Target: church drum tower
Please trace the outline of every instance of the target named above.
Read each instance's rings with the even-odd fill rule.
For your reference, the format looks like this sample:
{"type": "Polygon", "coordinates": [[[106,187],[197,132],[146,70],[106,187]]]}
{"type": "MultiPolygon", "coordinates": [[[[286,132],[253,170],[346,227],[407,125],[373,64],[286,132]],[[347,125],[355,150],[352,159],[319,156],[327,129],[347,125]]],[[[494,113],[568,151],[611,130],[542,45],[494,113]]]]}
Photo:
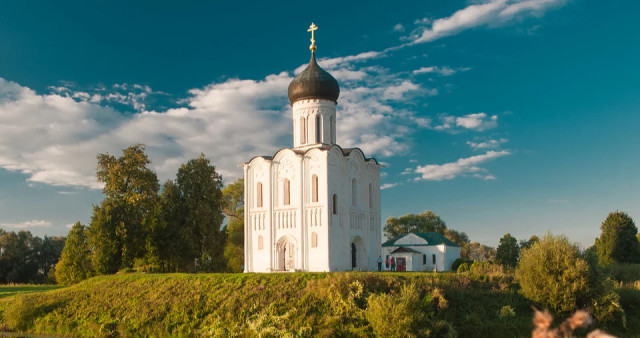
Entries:
{"type": "Polygon", "coordinates": [[[366,157],[359,148],[342,148],[336,144],[336,110],[340,89],[337,80],[318,65],[315,58],[316,47],[314,37],[316,27],[313,23],[309,29],[312,34],[311,41],[311,59],[308,66],[289,84],[288,95],[293,111],[293,148],[280,149],[272,156],[258,156],[243,164],[245,189],[245,272],[375,270],[381,250],[380,195],[379,164],[375,159],[366,157]]]}

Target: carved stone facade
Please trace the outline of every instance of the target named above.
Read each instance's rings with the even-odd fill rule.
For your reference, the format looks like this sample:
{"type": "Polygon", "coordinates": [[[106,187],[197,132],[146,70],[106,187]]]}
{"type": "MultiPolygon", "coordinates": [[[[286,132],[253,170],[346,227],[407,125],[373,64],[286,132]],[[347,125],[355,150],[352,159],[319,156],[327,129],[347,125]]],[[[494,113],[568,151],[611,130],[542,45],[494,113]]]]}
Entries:
{"type": "Polygon", "coordinates": [[[245,194],[245,272],[374,270],[381,251],[380,192],[379,165],[375,159],[365,157],[364,153],[358,148],[344,149],[335,144],[336,116],[336,103],[320,99],[309,99],[293,102],[294,148],[280,150],[273,156],[259,156],[244,164],[245,194]]]}
{"type": "Polygon", "coordinates": [[[293,148],[280,150],[273,156],[259,156],[244,164],[245,200],[245,272],[375,270],[381,249],[380,194],[379,165],[375,159],[366,157],[359,148],[344,149],[336,144],[336,107],[340,91],[337,81],[317,64],[315,57],[315,45],[312,37],[311,59],[308,66],[292,80],[287,91],[293,110],[293,148]]]}

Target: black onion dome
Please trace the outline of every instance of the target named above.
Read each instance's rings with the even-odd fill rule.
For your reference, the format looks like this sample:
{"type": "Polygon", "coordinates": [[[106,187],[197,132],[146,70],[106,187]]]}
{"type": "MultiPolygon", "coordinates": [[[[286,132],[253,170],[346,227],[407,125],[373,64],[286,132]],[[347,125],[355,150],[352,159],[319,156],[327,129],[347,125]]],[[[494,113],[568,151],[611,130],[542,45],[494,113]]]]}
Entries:
{"type": "Polygon", "coordinates": [[[340,89],[337,80],[330,74],[319,66],[316,61],[313,52],[311,58],[309,65],[299,74],[293,79],[288,88],[288,97],[291,104],[304,99],[323,99],[332,101],[336,103],[340,93],[340,89]]]}

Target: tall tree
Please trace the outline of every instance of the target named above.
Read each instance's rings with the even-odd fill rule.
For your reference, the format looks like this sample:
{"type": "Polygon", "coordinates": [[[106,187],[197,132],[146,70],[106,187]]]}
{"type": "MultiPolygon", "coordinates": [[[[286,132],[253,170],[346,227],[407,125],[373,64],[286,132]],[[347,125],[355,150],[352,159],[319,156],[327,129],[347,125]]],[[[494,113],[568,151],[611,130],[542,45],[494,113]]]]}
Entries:
{"type": "Polygon", "coordinates": [[[103,192],[106,197],[99,207],[95,206],[90,227],[90,234],[94,258],[94,267],[98,273],[112,273],[123,267],[132,267],[136,258],[144,257],[148,229],[155,206],[159,185],[156,174],[147,167],[150,163],[145,151],[145,145],[139,144],[123,149],[123,155],[118,158],[108,154],[98,154],[97,179],[104,184],[103,192]]]}
{"type": "Polygon", "coordinates": [[[183,204],[181,193],[175,182],[171,180],[167,180],[164,184],[159,199],[156,218],[152,224],[150,233],[149,254],[153,254],[157,258],[159,266],[159,270],[165,272],[175,272],[188,270],[183,266],[189,266],[189,259],[186,254],[186,250],[187,244],[182,237],[182,233],[186,219],[186,209],[183,204]]]}
{"type": "Polygon", "coordinates": [[[59,261],[55,269],[55,275],[56,281],[60,284],[68,285],[76,283],[93,276],[93,270],[91,262],[91,251],[89,246],[88,233],[88,229],[78,221],[70,230],[59,261]]]}
{"type": "Polygon", "coordinates": [[[193,159],[182,165],[178,171],[175,183],[180,197],[180,205],[184,208],[179,215],[183,215],[181,233],[184,246],[182,254],[188,261],[191,266],[190,270],[201,271],[223,271],[226,267],[224,259],[224,251],[225,235],[221,228],[224,218],[222,211],[222,179],[208,159],[202,153],[199,158],[193,159]]]}
{"type": "Polygon", "coordinates": [[[6,232],[0,238],[0,283],[27,283],[32,281],[34,272],[37,268],[37,264],[35,260],[31,249],[33,237],[31,233],[27,231],[19,231],[18,233],[12,232],[6,232]]]}
{"type": "Polygon", "coordinates": [[[223,210],[227,218],[227,224],[225,229],[227,241],[225,247],[224,255],[228,268],[232,272],[242,272],[244,261],[244,179],[242,178],[228,185],[222,192],[224,201],[223,210]]]}
{"type": "Polygon", "coordinates": [[[411,232],[437,232],[443,234],[447,228],[445,222],[436,214],[429,210],[427,210],[419,214],[408,214],[398,218],[392,217],[387,219],[384,228],[385,237],[392,238],[397,237],[397,236],[411,232]]]}
{"type": "Polygon", "coordinates": [[[520,251],[517,240],[512,236],[508,232],[500,239],[500,243],[496,250],[496,258],[497,262],[508,268],[515,268],[518,262],[520,251]]]}
{"type": "Polygon", "coordinates": [[[608,265],[612,263],[640,263],[640,244],[637,238],[638,230],[632,218],[624,212],[620,211],[616,211],[610,213],[601,225],[601,234],[597,241],[596,247],[600,264],[604,265],[608,265]]]}
{"type": "Polygon", "coordinates": [[[52,236],[54,237],[44,236],[37,250],[38,271],[49,281],[53,282],[54,281],[52,273],[50,277],[50,275],[60,258],[65,244],[66,238],[61,236],[52,236]]]}

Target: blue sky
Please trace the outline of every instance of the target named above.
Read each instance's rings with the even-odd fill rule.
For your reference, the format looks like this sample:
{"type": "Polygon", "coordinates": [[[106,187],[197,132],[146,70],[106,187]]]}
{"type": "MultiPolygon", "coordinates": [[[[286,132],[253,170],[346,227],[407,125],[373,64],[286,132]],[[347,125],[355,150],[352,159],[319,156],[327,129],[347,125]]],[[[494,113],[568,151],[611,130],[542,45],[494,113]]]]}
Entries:
{"type": "Polygon", "coordinates": [[[320,64],[339,80],[342,91],[338,107],[338,143],[346,147],[357,146],[387,165],[383,171],[382,218],[432,210],[441,216],[451,228],[466,232],[472,240],[495,246],[506,231],[520,240],[549,231],[564,234],[584,246],[591,245],[607,212],[619,209],[640,220],[640,113],[640,75],[638,33],[640,4],[629,2],[526,0],[487,1],[379,1],[302,3],[292,2],[187,1],[183,3],[155,1],[67,2],[18,1],[5,3],[0,14],[0,227],[8,230],[27,229],[39,235],[65,235],[70,224],[79,220],[88,223],[92,206],[103,198],[95,178],[96,153],[115,153],[134,143],[145,143],[161,182],[174,177],[180,164],[204,152],[229,182],[242,175],[236,165],[256,155],[270,155],[278,148],[291,146],[291,113],[286,96],[287,85],[309,58],[307,26],[313,21],[319,26],[316,37],[320,64]]]}

